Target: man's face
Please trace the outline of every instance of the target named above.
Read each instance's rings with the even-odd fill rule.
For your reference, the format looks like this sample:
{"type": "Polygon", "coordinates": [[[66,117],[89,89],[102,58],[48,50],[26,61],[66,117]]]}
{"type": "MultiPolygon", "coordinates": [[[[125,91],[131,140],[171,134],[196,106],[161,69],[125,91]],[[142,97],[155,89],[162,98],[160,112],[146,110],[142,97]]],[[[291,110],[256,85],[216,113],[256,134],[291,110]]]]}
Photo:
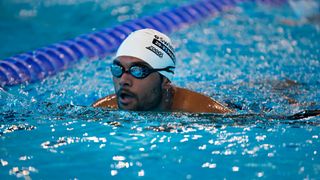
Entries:
{"type": "MultiPolygon", "coordinates": [[[[161,78],[159,73],[155,72],[142,79],[138,79],[134,77],[128,73],[123,73],[121,77],[117,78],[118,77],[113,77],[115,92],[117,96],[117,100],[119,109],[130,110],[144,110],[144,111],[157,109],[160,106],[162,98],[162,85],[161,78]]],[[[117,63],[125,68],[125,70],[129,70],[131,66],[139,64],[144,65],[150,68],[152,67],[140,59],[132,57],[126,56],[122,56],[117,58],[114,62],[117,63]]]]}

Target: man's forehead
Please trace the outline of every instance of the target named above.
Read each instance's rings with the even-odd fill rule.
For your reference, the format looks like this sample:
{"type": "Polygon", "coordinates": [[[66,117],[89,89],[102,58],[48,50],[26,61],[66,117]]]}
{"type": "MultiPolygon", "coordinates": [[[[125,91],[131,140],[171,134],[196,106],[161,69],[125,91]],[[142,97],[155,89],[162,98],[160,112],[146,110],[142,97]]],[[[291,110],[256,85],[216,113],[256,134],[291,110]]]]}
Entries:
{"type": "Polygon", "coordinates": [[[118,58],[114,59],[114,63],[115,62],[119,63],[123,65],[127,65],[129,66],[133,64],[141,64],[146,65],[152,67],[149,64],[142,60],[138,58],[129,56],[119,56],[121,57],[116,57],[118,58]]]}

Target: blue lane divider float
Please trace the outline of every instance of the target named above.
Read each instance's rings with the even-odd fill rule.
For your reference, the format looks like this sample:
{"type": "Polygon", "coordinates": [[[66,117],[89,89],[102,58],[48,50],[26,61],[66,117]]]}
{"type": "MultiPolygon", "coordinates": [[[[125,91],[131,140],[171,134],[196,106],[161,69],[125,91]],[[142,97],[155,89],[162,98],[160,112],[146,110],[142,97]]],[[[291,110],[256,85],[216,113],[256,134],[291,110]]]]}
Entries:
{"type": "MultiPolygon", "coordinates": [[[[14,85],[26,82],[33,82],[55,74],[60,71],[67,69],[71,65],[83,58],[103,57],[114,53],[123,40],[133,31],[144,28],[153,28],[165,33],[169,33],[188,25],[195,23],[205,18],[215,15],[220,12],[230,8],[237,4],[247,0],[203,0],[193,4],[187,5],[156,14],[156,15],[144,17],[143,18],[125,22],[113,28],[109,28],[96,32],[79,36],[74,39],[61,42],[37,49],[31,52],[24,53],[13,56],[0,61],[0,86],[14,85]]],[[[280,1],[282,0],[259,0],[267,2],[280,1]]]]}

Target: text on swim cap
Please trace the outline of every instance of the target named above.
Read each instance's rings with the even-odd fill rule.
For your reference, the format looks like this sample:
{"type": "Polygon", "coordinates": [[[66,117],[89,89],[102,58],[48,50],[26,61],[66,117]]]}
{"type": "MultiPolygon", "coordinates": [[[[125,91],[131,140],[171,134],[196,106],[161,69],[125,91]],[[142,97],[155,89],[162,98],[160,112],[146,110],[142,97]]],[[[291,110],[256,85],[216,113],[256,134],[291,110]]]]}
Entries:
{"type": "Polygon", "coordinates": [[[154,35],[154,39],[153,39],[152,43],[157,46],[165,52],[172,60],[175,65],[176,61],[176,56],[175,58],[173,47],[169,44],[171,43],[169,43],[163,39],[163,38],[156,35],[154,35]]]}
{"type": "Polygon", "coordinates": [[[172,47],[170,43],[169,43],[161,37],[160,37],[156,35],[154,35],[154,38],[159,40],[164,44],[167,46],[168,46],[169,49],[173,52],[174,52],[174,48],[172,47]]]}
{"type": "Polygon", "coordinates": [[[161,49],[171,58],[175,65],[176,58],[175,60],[175,56],[170,48],[167,47],[167,46],[157,39],[153,39],[152,43],[161,49]]]}
{"type": "Polygon", "coordinates": [[[161,58],[163,57],[163,53],[154,47],[153,46],[149,46],[145,48],[148,49],[153,52],[158,56],[161,58]]]}

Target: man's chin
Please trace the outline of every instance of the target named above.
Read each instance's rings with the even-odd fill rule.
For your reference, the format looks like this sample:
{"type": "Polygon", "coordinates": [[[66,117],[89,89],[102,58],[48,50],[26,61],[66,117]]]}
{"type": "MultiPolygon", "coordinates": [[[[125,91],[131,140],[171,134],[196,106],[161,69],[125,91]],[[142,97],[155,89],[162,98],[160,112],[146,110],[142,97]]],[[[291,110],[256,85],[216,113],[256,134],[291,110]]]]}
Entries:
{"type": "Polygon", "coordinates": [[[119,101],[118,104],[119,109],[123,110],[127,110],[136,111],[137,110],[136,106],[132,103],[128,104],[121,104],[119,101]]]}

